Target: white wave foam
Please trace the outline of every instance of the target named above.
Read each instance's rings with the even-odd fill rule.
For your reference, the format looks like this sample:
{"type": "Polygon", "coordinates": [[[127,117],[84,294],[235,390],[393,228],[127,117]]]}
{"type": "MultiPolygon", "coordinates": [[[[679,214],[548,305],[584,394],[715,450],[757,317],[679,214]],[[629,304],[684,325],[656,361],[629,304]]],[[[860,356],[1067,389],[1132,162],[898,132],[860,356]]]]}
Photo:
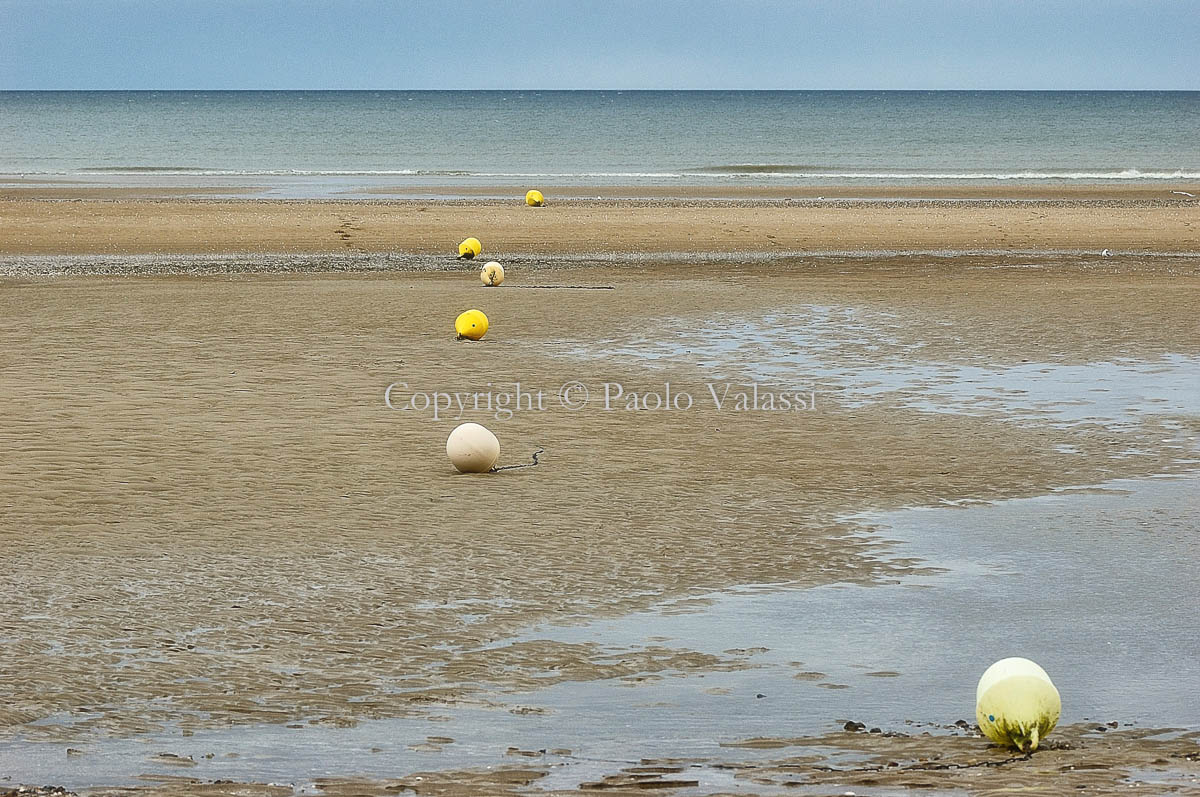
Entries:
{"type": "MultiPolygon", "coordinates": [[[[102,175],[191,176],[241,177],[311,177],[362,176],[405,176],[436,175],[440,173],[409,169],[397,170],[313,170],[291,169],[199,169],[187,168],[173,169],[169,168],[151,169],[136,167],[125,168],[115,167],[89,169],[67,172],[42,172],[38,174],[68,174],[77,176],[102,175]]],[[[470,175],[470,172],[446,172],[445,175],[470,175]]]]}
{"type": "Polygon", "coordinates": [[[1180,170],[1168,171],[1142,171],[1135,169],[1126,169],[1118,171],[1059,172],[1041,171],[997,172],[865,172],[840,171],[820,172],[729,172],[705,173],[705,177],[760,177],[771,178],[908,180],[1165,180],[1200,179],[1200,173],[1180,170]]]}
{"type": "Polygon", "coordinates": [[[216,169],[129,167],[114,167],[59,171],[13,171],[0,174],[35,176],[179,176],[202,177],[303,177],[316,178],[349,177],[414,177],[454,179],[550,179],[573,180],[601,179],[672,180],[703,178],[707,179],[826,180],[947,181],[1066,180],[1200,180],[1200,171],[1170,170],[1144,171],[1132,168],[1109,171],[1096,171],[926,172],[856,171],[720,172],[688,173],[665,171],[514,172],[493,172],[461,170],[432,170],[410,169],[378,170],[333,169],[325,170],[287,169],[216,169]]]}

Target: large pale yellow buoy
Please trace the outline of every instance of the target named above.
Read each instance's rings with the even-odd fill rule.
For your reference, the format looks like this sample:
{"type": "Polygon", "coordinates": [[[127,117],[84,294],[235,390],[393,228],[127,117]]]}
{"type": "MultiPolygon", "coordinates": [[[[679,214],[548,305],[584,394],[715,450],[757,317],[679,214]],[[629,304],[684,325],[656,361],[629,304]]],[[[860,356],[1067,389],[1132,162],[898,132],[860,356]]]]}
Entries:
{"type": "Polygon", "coordinates": [[[489,327],[489,323],[485,314],[476,309],[471,309],[460,314],[455,321],[455,328],[459,337],[474,340],[480,340],[486,333],[489,327]]]}
{"type": "Polygon", "coordinates": [[[480,254],[482,250],[482,245],[478,238],[470,237],[462,241],[458,247],[458,257],[461,259],[472,259],[480,254]]]}
{"type": "Polygon", "coordinates": [[[482,473],[491,470],[500,455],[500,444],[495,435],[485,427],[476,423],[468,422],[460,425],[453,430],[448,437],[446,444],[447,453],[454,467],[461,473],[482,473]]]}
{"type": "Polygon", "coordinates": [[[545,201],[543,194],[539,191],[537,189],[528,191],[525,197],[526,204],[531,207],[540,207],[544,205],[545,201]]]}
{"type": "Polygon", "coordinates": [[[505,275],[504,270],[500,263],[495,261],[491,261],[484,266],[480,274],[481,281],[486,286],[498,286],[504,281],[505,275]]]}
{"type": "Polygon", "coordinates": [[[980,729],[992,741],[1002,746],[1013,747],[1023,752],[1033,752],[1057,724],[1061,713],[1061,701],[1059,693],[1047,674],[1039,665],[1025,658],[1011,657],[996,662],[985,671],[978,684],[976,715],[980,729]]]}

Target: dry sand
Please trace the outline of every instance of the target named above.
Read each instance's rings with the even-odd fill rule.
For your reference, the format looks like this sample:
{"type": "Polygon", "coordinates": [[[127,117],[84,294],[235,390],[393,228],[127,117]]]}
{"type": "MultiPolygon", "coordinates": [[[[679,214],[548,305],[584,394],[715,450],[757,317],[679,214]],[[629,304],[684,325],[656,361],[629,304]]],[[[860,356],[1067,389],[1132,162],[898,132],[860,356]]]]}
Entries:
{"type": "MultiPolygon", "coordinates": [[[[742,660],[653,645],[620,651],[545,641],[478,649],[538,622],[610,615],[743,583],[885,580],[918,565],[876,558],[887,544],[855,537],[839,517],[855,511],[1040,494],[1056,486],[1179,470],[1154,419],[1130,428],[1007,424],[993,416],[929,415],[888,404],[846,410],[818,389],[816,409],[796,413],[719,411],[704,402],[685,412],[567,411],[554,393],[566,381],[653,391],[666,382],[702,397],[710,372],[692,362],[568,356],[572,344],[655,338],[664,319],[701,337],[713,317],[753,317],[799,305],[830,305],[889,315],[893,340],[877,347],[849,342],[834,355],[848,362],[889,362],[921,342],[923,356],[964,363],[1073,362],[1200,352],[1199,258],[1074,256],[1015,261],[1001,256],[759,259],[730,256],[687,266],[641,261],[515,267],[503,289],[482,289],[471,265],[446,260],[450,273],[0,278],[0,535],[1,739],[17,735],[66,743],[88,732],[134,735],[177,722],[183,730],[254,722],[344,724],[377,717],[423,716],[448,703],[486,701],[490,691],[649,673],[743,666],[742,660]],[[446,460],[443,440],[459,421],[388,408],[383,391],[396,381],[422,391],[544,390],[546,408],[499,421],[485,412],[464,414],[497,430],[504,464],[521,463],[542,446],[541,465],[483,477],[457,476],[446,460]],[[451,321],[470,305],[490,315],[494,329],[479,345],[454,341],[451,321]],[[30,723],[52,714],[86,710],[96,715],[75,726],[30,723]],[[613,290],[530,290],[532,284],[604,284],[613,290]]],[[[565,239],[573,252],[755,249],[772,234],[783,248],[1066,248],[1197,251],[1195,204],[804,207],[562,205],[536,210],[486,203],[86,202],[11,201],[0,204],[0,250],[8,254],[245,251],[334,252],[353,247],[444,252],[470,232],[498,250],[545,255],[565,239]]],[[[1105,736],[1102,746],[1078,729],[1062,736],[1084,753],[1045,753],[1013,766],[1029,786],[1096,763],[1080,784],[1117,789],[1129,768],[1167,760],[1170,771],[1196,774],[1194,739],[1168,748],[1134,734],[1105,736]]],[[[991,756],[979,739],[872,739],[870,755],[909,763],[991,756]]],[[[991,768],[933,769],[882,784],[986,790],[1008,782],[991,768]]],[[[525,778],[494,773],[433,776],[419,793],[499,793],[525,778]]],[[[396,784],[330,784],[332,792],[395,793],[396,784]]],[[[749,774],[777,783],[793,763],[778,762],[749,774]]],[[[156,789],[196,793],[211,789],[184,781],[156,789]]],[[[803,777],[817,785],[832,782],[808,764],[803,777]]]]}
{"type": "Polygon", "coordinates": [[[484,241],[484,258],[518,255],[685,252],[689,253],[937,250],[942,251],[1071,250],[1129,252],[1200,252],[1200,200],[1170,194],[1170,189],[1109,189],[1102,198],[1071,190],[1054,198],[999,189],[970,191],[970,199],[908,199],[883,195],[876,199],[786,200],[765,191],[724,199],[630,199],[564,200],[543,208],[528,208],[516,200],[397,200],[332,202],[193,199],[129,199],[117,189],[79,189],[58,194],[72,199],[32,199],[20,190],[0,188],[0,255],[43,254],[230,253],[261,252],[308,253],[400,252],[418,254],[456,253],[459,240],[472,235],[484,241]]]}

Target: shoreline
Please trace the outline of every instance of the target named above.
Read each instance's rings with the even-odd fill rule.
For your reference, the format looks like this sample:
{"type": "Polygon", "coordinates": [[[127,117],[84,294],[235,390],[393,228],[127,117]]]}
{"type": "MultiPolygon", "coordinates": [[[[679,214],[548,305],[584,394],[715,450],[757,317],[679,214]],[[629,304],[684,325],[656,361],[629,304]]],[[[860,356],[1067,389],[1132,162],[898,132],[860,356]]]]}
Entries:
{"type": "Polygon", "coordinates": [[[736,180],[717,183],[642,184],[598,183],[591,184],[446,182],[397,182],[394,178],[271,176],[217,177],[178,175],[121,175],[121,180],[102,180],[93,176],[0,174],[0,200],[23,199],[200,199],[204,198],[315,202],[411,200],[442,202],[481,200],[522,202],[526,189],[534,186],[545,194],[551,205],[563,201],[625,200],[678,201],[890,200],[987,201],[1181,201],[1200,198],[1200,181],[1190,179],[1085,181],[1033,180],[967,180],[892,182],[860,181],[808,184],[769,184],[736,180]]]}

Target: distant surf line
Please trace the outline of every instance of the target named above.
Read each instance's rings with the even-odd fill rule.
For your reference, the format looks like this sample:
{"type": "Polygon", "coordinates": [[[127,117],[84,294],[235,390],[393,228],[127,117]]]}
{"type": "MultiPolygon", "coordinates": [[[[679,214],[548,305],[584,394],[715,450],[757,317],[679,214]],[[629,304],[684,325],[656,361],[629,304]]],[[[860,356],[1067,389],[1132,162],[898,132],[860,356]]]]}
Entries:
{"type": "Polygon", "coordinates": [[[421,169],[236,169],[178,166],[129,165],[108,167],[87,167],[65,170],[16,171],[8,173],[30,176],[126,176],[145,175],[207,177],[339,177],[501,179],[545,180],[632,179],[694,180],[700,178],[731,179],[758,178],[845,180],[935,181],[1082,180],[1199,180],[1200,171],[1177,170],[1144,170],[1134,169],[1079,171],[1038,170],[1002,171],[926,171],[814,170],[810,167],[781,165],[741,165],[725,167],[704,167],[674,171],[592,171],[570,172],[521,172],[421,169]]]}

